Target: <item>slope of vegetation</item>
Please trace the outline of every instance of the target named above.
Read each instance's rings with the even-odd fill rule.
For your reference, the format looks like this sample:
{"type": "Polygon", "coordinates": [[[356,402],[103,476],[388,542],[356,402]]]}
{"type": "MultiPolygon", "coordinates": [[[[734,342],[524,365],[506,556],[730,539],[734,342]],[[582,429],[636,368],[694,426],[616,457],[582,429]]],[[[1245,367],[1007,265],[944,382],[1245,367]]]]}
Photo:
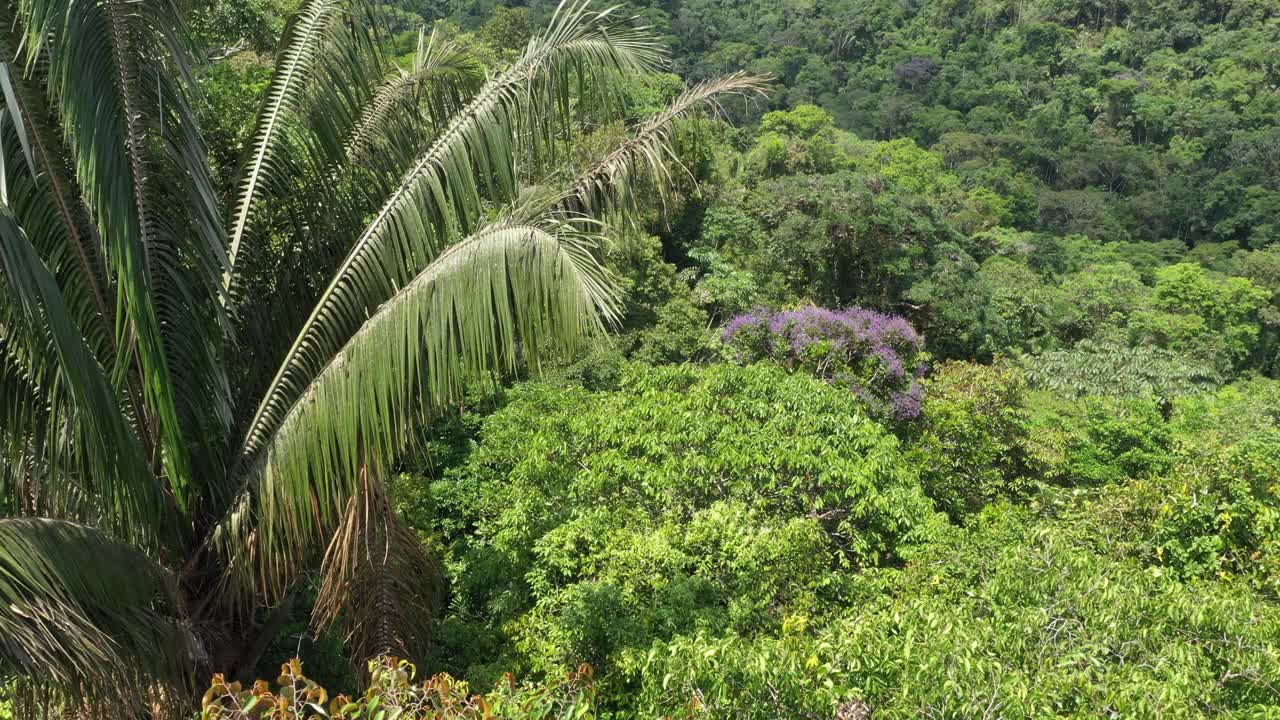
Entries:
{"type": "MultiPolygon", "coordinates": [[[[227,260],[183,248],[169,268],[203,278],[190,317],[158,294],[157,349],[184,371],[202,317],[213,376],[178,392],[174,417],[161,413],[164,385],[141,357],[115,349],[140,306],[120,255],[104,255],[102,310],[43,191],[83,193],[70,234],[95,229],[117,254],[100,193],[113,169],[31,158],[32,136],[84,153],[91,137],[41,63],[9,65],[1,207],[28,232],[4,235],[0,379],[25,394],[5,395],[0,510],[0,647],[0,712],[108,699],[116,686],[84,664],[99,637],[113,658],[148,655],[123,681],[135,703],[102,701],[103,714],[185,718],[210,674],[204,718],[344,718],[1270,718],[1280,715],[1280,48],[1280,3],[886,0],[630,0],[618,11],[652,27],[584,19],[588,43],[552,21],[580,8],[490,0],[222,0],[184,13],[203,61],[180,73],[180,47],[156,41],[186,106],[144,116],[148,165],[174,185],[143,178],[126,198],[157,207],[197,180],[220,208],[227,260]],[[101,482],[111,464],[93,441],[105,434],[141,445],[139,472],[167,512],[151,531],[104,499],[73,501],[80,476],[101,482]],[[520,219],[544,232],[570,263],[548,267],[526,236],[503,236],[504,270],[480,253],[456,277],[454,320],[436,323],[439,293],[422,285],[451,247],[520,219]],[[454,122],[475,132],[442,176],[395,195],[454,122]],[[137,558],[136,593],[111,593],[102,575],[79,571],[85,543],[103,558],[137,558]],[[74,619],[78,644],[62,655],[33,611],[47,597],[74,619]],[[287,82],[308,22],[329,34],[313,50],[319,92],[287,82]],[[245,487],[253,523],[213,547],[235,489],[245,487]],[[175,157],[158,146],[199,124],[203,154],[175,157]],[[350,261],[352,239],[383,239],[377,262],[350,261]],[[507,78],[497,114],[470,111],[507,78]],[[568,46],[561,64],[528,59],[560,41],[568,46]],[[35,124],[19,99],[49,103],[35,124]],[[85,426],[82,390],[99,389],[85,426]],[[244,462],[288,450],[274,466],[244,462]],[[44,475],[67,480],[45,496],[44,475]]],[[[67,47],[22,41],[41,12],[77,13],[77,3],[20,0],[9,47],[57,55],[67,47]]],[[[185,205],[177,224],[208,222],[207,205],[185,205]]]]}

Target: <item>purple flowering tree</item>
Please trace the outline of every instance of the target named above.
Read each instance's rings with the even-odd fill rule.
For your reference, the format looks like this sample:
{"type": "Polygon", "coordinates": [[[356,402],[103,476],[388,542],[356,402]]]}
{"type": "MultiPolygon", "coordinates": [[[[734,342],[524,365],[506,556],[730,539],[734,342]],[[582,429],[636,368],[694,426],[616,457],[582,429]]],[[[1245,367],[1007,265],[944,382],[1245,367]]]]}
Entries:
{"type": "Polygon", "coordinates": [[[785,311],[757,310],[734,318],[725,326],[724,341],[733,358],[742,364],[771,359],[793,370],[804,370],[835,384],[847,386],[870,405],[876,415],[893,420],[911,420],[920,415],[924,392],[922,378],[928,370],[923,338],[904,318],[855,307],[839,311],[811,306],[799,310],[785,311]]]}

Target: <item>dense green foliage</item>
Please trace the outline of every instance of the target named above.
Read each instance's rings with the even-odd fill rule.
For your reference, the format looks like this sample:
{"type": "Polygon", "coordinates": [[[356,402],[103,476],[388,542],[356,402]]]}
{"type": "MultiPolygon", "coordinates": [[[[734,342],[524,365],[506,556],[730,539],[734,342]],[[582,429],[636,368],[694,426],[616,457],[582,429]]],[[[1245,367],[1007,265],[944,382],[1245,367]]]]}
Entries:
{"type": "Polygon", "coordinates": [[[873,707],[875,717],[1043,717],[1200,717],[1205,716],[1268,717],[1275,707],[1274,683],[1280,676],[1274,645],[1280,615],[1268,603],[1225,587],[1184,585],[1098,551],[1088,531],[1056,523],[1028,527],[1028,517],[1006,506],[985,513],[979,526],[967,533],[935,542],[904,571],[863,578],[864,591],[845,616],[813,629],[796,620],[790,633],[761,636],[691,636],[653,647],[639,696],[679,717],[766,718],[807,714],[829,718],[842,708],[873,707]]]}
{"type": "Polygon", "coordinates": [[[1018,367],[947,363],[933,372],[921,418],[892,437],[855,393],[764,363],[743,367],[623,367],[619,388],[590,391],[570,380],[522,385],[477,429],[479,444],[427,486],[410,480],[411,514],[428,522],[443,547],[454,594],[434,655],[443,669],[487,683],[506,669],[557,676],[585,660],[601,671],[601,705],[622,717],[827,717],[869,708],[887,717],[973,716],[998,707],[1000,716],[1269,717],[1280,701],[1280,608],[1275,604],[1280,525],[1279,384],[1261,380],[1178,401],[1165,418],[1155,400],[1032,394],[1018,367]]]}
{"type": "MultiPolygon", "coordinates": [[[[234,720],[256,696],[286,717],[374,718],[397,702],[411,718],[520,718],[1271,718],[1280,716],[1280,61],[1280,5],[1275,0],[1153,1],[626,0],[671,51],[669,67],[637,66],[599,93],[558,73],[564,105],[535,97],[501,125],[534,145],[507,147],[512,175],[486,188],[488,135],[452,169],[469,191],[454,210],[424,183],[412,199],[439,203],[437,218],[405,202],[389,222],[364,195],[384,187],[383,158],[416,157],[460,92],[519,64],[556,7],[546,0],[388,0],[376,3],[386,82],[400,90],[372,102],[386,132],[371,145],[342,145],[343,160],[364,159],[370,174],[342,175],[318,148],[330,124],[360,126],[340,94],[300,97],[277,154],[260,163],[269,180],[276,161],[297,177],[261,189],[243,263],[243,312],[226,321],[273,360],[328,346],[324,331],[279,348],[273,327],[299,328],[346,250],[330,243],[370,221],[392,248],[403,227],[476,223],[547,206],[543,193],[587,176],[566,208],[602,218],[578,256],[618,291],[603,333],[548,349],[537,332],[472,355],[399,313],[367,339],[384,351],[332,364],[349,396],[353,445],[368,435],[417,453],[382,453],[385,478],[362,475],[321,569],[288,587],[257,667],[236,667],[243,685],[215,677],[205,717],[234,720]],[[353,687],[376,639],[411,626],[424,685],[384,659],[366,688],[336,704],[291,663],[277,685],[246,682],[302,649],[312,675],[335,687],[353,687]],[[739,77],[720,119],[676,111],[701,79],[746,70],[774,77],[767,98],[739,77]],[[400,360],[424,345],[426,357],[462,355],[444,390],[390,382],[390,368],[436,376],[433,361],[406,367],[400,360]],[[440,107],[382,116],[434,74],[451,77],[440,107]],[[423,393],[431,412],[388,414],[382,406],[423,393]]],[[[246,194],[237,170],[262,140],[254,113],[270,105],[274,43],[293,0],[224,0],[191,10],[190,29],[210,61],[194,67],[211,183],[231,200],[246,194]]],[[[510,332],[503,302],[525,303],[496,285],[467,302],[482,331],[510,332]]],[[[229,358],[230,376],[250,390],[290,388],[255,353],[229,358]]],[[[329,440],[302,430],[289,469],[322,473],[329,440]]],[[[377,292],[414,291],[389,251],[366,279],[377,292]]],[[[378,294],[341,312],[314,311],[344,333],[381,308],[378,294]]],[[[302,526],[327,485],[288,515],[302,526]]],[[[313,414],[310,397],[290,397],[280,407],[313,414]]],[[[10,129],[5,148],[17,159],[23,147],[10,129]]],[[[353,72],[339,55],[327,78],[353,72]]]]}
{"type": "Polygon", "coordinates": [[[1002,210],[1027,226],[1117,240],[1239,242],[1258,249],[1277,240],[1280,195],[1275,150],[1280,131],[1274,46],[1280,41],[1280,9],[1270,0],[1237,0],[1219,3],[1153,2],[987,2],[851,0],[789,2],[700,0],[634,2],[674,43],[678,71],[695,78],[742,67],[771,73],[779,79],[773,109],[812,103],[831,111],[840,126],[868,139],[910,138],[923,147],[935,146],[970,186],[987,186],[1001,195],[1016,187],[1032,193],[1002,210]]]}
{"type": "Polygon", "coordinates": [[[425,656],[441,594],[440,568],[392,506],[384,481],[434,419],[450,414],[471,383],[488,384],[571,352],[620,316],[619,292],[604,256],[606,222],[633,214],[636,194],[672,191],[679,127],[730,94],[760,94],[762,79],[744,73],[651,96],[643,116],[627,101],[662,65],[663,51],[653,35],[583,1],[564,5],[517,50],[478,55],[457,38],[419,31],[415,48],[401,58],[380,7],[360,0],[304,0],[285,22],[277,5],[189,8],[166,0],[85,2],[22,0],[0,4],[0,496],[0,679],[22,716],[141,717],[168,703],[181,716],[204,671],[252,672],[300,603],[315,629],[339,635],[353,663],[392,652],[425,656]],[[259,35],[217,50],[209,44],[250,29],[280,32],[274,66],[262,67],[259,35]],[[212,65],[193,52],[216,51],[212,65]],[[206,136],[199,116],[215,119],[206,136]]]}
{"type": "Polygon", "coordinates": [[[511,667],[543,671],[584,660],[603,670],[634,668],[655,639],[728,628],[749,632],[780,628],[789,612],[816,612],[841,597],[850,572],[893,562],[931,520],[932,508],[901,459],[897,439],[864,416],[851,392],[765,365],[747,367],[627,367],[619,390],[594,393],[551,385],[526,385],[484,425],[482,447],[430,488],[440,539],[449,545],[458,617],[442,626],[439,643],[457,652],[455,671],[468,677],[511,667]],[[517,655],[493,657],[493,646],[513,648],[517,655]]]}

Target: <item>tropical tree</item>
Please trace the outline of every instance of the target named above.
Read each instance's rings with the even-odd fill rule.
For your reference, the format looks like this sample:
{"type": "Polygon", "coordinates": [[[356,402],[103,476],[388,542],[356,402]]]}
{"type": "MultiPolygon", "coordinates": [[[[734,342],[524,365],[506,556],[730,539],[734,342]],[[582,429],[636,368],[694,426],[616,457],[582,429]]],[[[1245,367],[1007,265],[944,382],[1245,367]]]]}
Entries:
{"type": "Polygon", "coordinates": [[[607,220],[626,213],[639,192],[664,188],[679,165],[672,146],[679,119],[711,107],[721,93],[760,93],[761,79],[740,74],[695,86],[659,114],[631,128],[625,142],[576,170],[566,162],[570,145],[590,129],[625,117],[628,76],[656,69],[664,59],[652,36],[581,0],[569,0],[508,68],[491,75],[452,41],[424,36],[410,68],[385,55],[376,7],[353,0],[305,0],[285,31],[233,198],[218,196],[194,113],[193,49],[171,0],[0,0],[0,88],[0,603],[0,679],[17,679],[30,702],[86,710],[94,717],[126,716],[185,695],[197,670],[251,667],[304,573],[322,568],[318,623],[344,621],[360,654],[420,652],[429,622],[433,568],[388,504],[381,480],[426,424],[456,402],[468,382],[528,368],[615,320],[619,299],[598,252],[607,220]]]}

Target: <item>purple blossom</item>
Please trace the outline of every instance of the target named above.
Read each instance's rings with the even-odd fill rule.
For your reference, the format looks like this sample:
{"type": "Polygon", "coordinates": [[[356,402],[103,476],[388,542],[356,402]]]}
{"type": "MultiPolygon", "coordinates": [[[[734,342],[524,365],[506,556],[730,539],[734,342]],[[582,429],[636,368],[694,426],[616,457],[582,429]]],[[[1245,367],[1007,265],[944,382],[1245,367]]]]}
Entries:
{"type": "Polygon", "coordinates": [[[860,397],[893,419],[906,420],[918,416],[923,397],[923,386],[919,381],[928,370],[923,358],[924,340],[904,318],[856,307],[841,311],[809,306],[798,310],[778,311],[760,309],[735,317],[725,326],[723,338],[726,344],[735,349],[739,362],[750,362],[769,358],[793,369],[804,368],[829,381],[847,384],[860,397]]]}
{"type": "Polygon", "coordinates": [[[907,391],[892,394],[891,400],[893,416],[900,420],[908,420],[917,418],[922,413],[924,394],[924,385],[917,380],[912,382],[907,391]]]}
{"type": "Polygon", "coordinates": [[[761,319],[755,313],[748,313],[732,318],[726,326],[724,332],[724,340],[729,341],[745,327],[756,325],[760,323],[761,319]]]}

